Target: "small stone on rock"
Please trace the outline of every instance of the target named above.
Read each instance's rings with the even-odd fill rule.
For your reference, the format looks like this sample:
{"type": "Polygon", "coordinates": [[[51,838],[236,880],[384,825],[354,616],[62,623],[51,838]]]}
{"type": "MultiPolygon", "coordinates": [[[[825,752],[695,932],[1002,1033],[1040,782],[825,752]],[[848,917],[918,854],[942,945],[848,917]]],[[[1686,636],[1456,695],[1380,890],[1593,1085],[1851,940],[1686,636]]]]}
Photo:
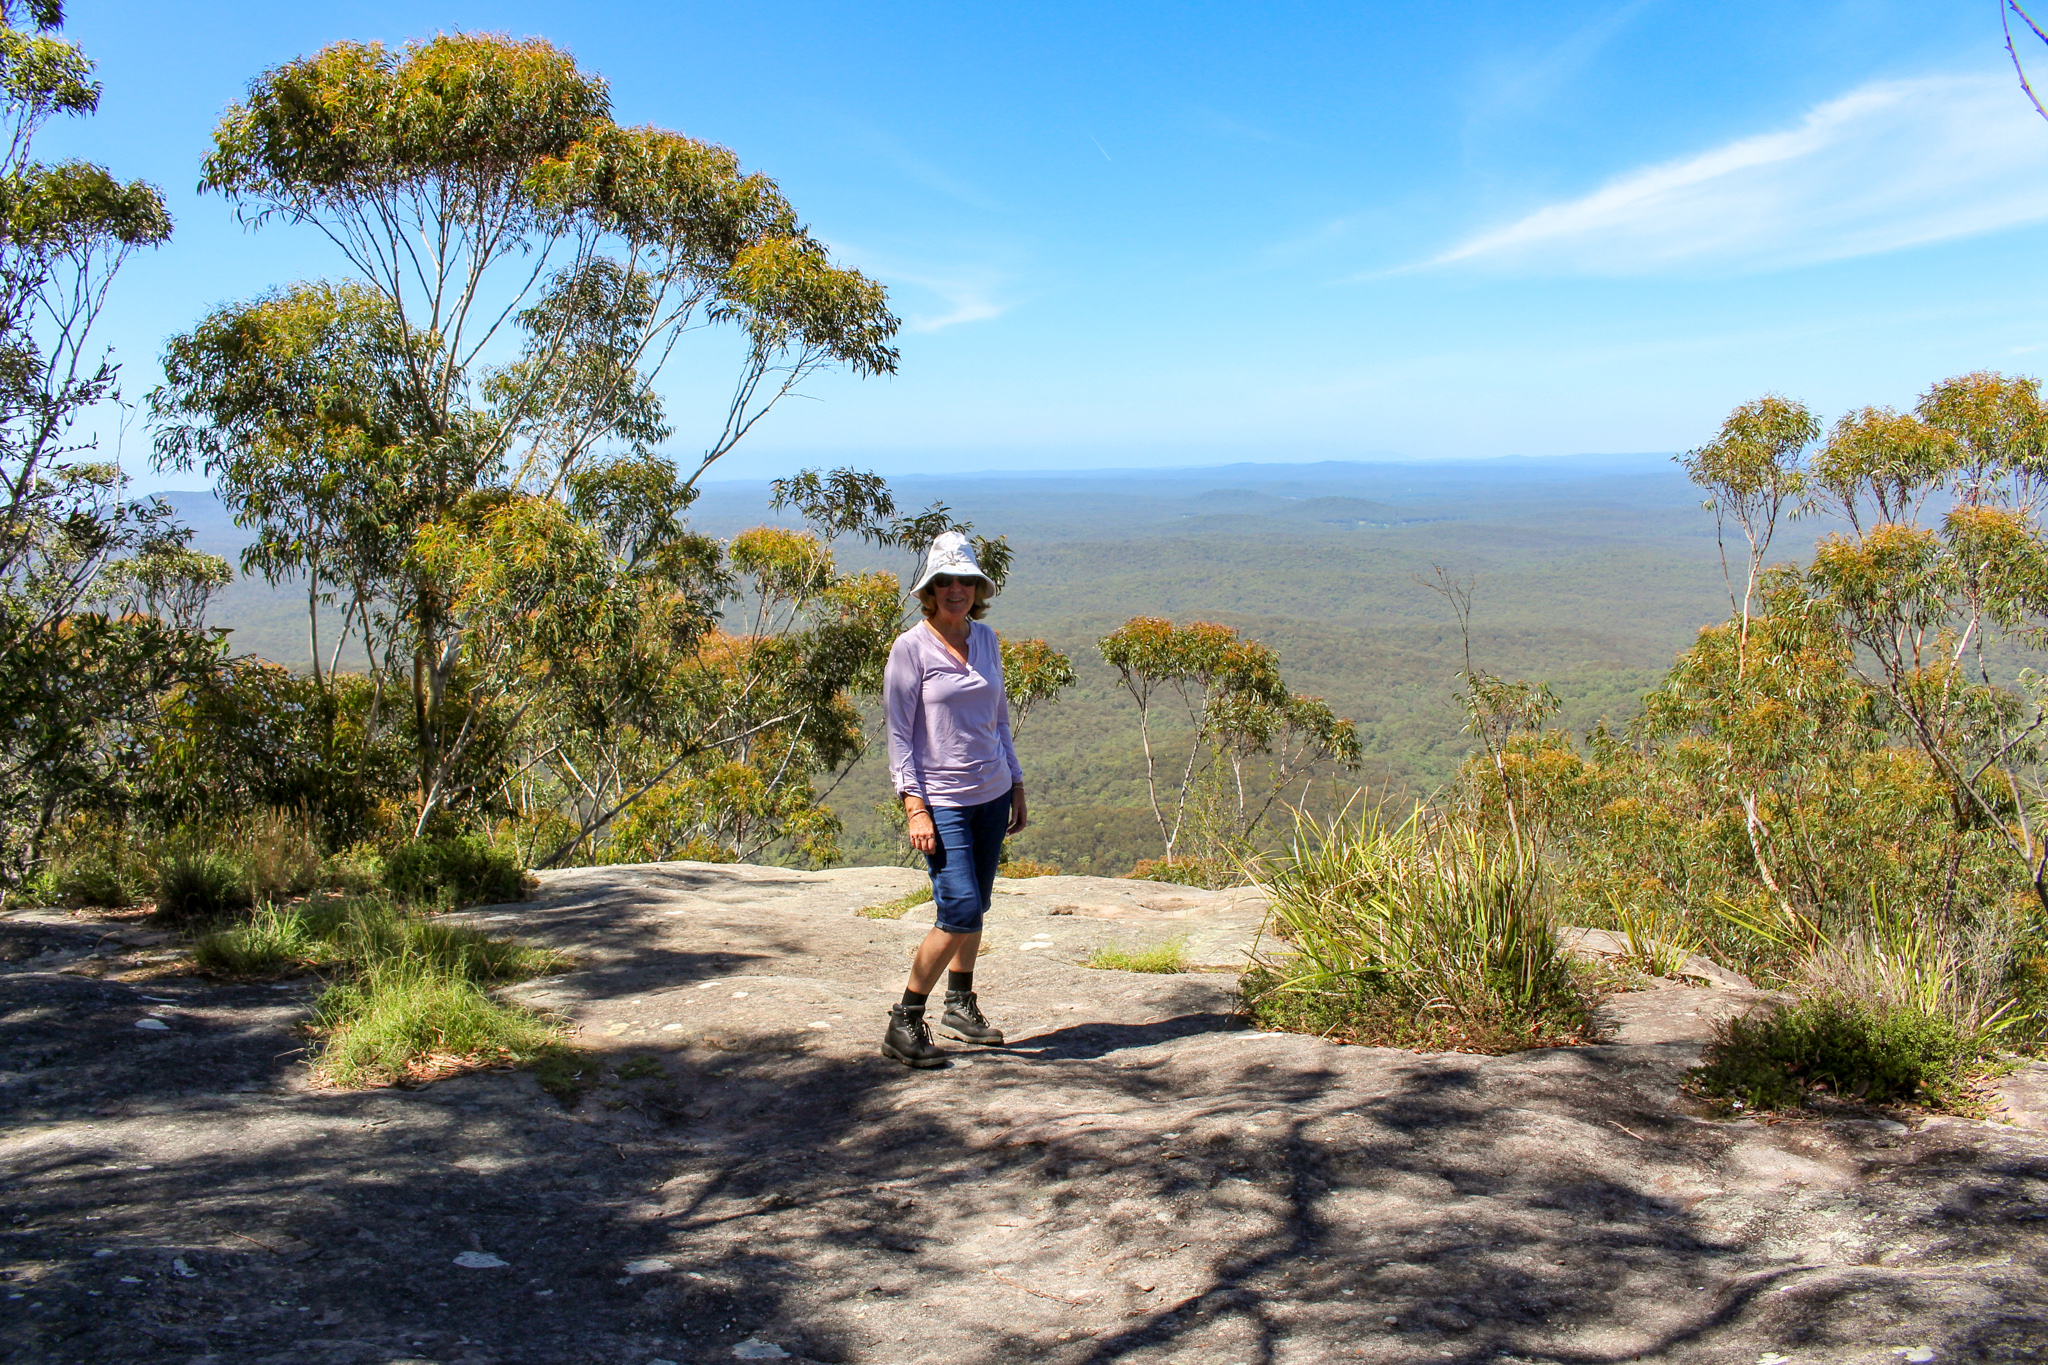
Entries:
{"type": "Polygon", "coordinates": [[[732,1353],[735,1359],[750,1360],[788,1359],[790,1354],[778,1345],[761,1341],[757,1338],[749,1338],[735,1346],[732,1353]]]}
{"type": "Polygon", "coordinates": [[[170,1026],[161,1020],[153,1018],[144,1018],[135,1024],[136,1029],[168,1031],[170,1026]]]}
{"type": "Polygon", "coordinates": [[[510,1264],[495,1255],[479,1251],[467,1251],[454,1258],[454,1264],[459,1267],[473,1269],[496,1268],[505,1268],[510,1264]]]}
{"type": "Polygon", "coordinates": [[[672,1268],[671,1263],[664,1258],[654,1257],[626,1262],[623,1268],[627,1276],[635,1276],[666,1271],[672,1268]]]}
{"type": "Polygon", "coordinates": [[[196,1278],[198,1272],[194,1271],[182,1257],[172,1260],[172,1270],[179,1278],[196,1278]]]}

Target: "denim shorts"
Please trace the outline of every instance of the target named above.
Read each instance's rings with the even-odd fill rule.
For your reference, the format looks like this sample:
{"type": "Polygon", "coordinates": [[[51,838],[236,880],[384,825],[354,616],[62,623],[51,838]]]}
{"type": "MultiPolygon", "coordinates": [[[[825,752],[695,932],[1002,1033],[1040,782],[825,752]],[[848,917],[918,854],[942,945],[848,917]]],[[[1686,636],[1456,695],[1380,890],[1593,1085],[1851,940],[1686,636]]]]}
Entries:
{"type": "Polygon", "coordinates": [[[991,901],[1011,809],[1011,795],[1007,792],[992,801],[968,807],[929,807],[940,846],[927,856],[936,911],[936,927],[947,933],[979,933],[991,901]]]}

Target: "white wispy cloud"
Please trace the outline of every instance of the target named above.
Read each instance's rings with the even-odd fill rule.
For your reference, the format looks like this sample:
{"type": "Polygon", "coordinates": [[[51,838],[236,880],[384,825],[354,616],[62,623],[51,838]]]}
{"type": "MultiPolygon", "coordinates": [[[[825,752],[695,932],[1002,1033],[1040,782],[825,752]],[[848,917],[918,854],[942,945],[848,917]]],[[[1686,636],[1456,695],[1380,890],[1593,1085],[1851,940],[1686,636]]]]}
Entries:
{"type": "Polygon", "coordinates": [[[963,279],[910,276],[897,273],[891,281],[913,285],[935,298],[941,311],[912,311],[905,318],[906,327],[913,332],[929,333],[960,324],[991,320],[1005,313],[1011,305],[994,300],[990,289],[982,283],[963,279]]]}
{"type": "Polygon", "coordinates": [[[1873,254],[2048,220],[2048,128],[2026,103],[2008,73],[1934,77],[1867,84],[1812,109],[1794,127],[1740,139],[1696,155],[1627,173],[1582,197],[1543,207],[1505,226],[1474,235],[1425,263],[1425,267],[1463,264],[1532,272],[1625,275],[1689,268],[1769,269],[1873,254]]]}
{"type": "Polygon", "coordinates": [[[906,330],[915,333],[937,332],[956,325],[997,319],[1010,309],[1012,302],[1003,298],[1010,275],[992,266],[964,263],[934,263],[937,253],[913,252],[907,266],[905,249],[879,250],[838,239],[826,243],[834,256],[882,282],[889,290],[892,308],[903,317],[906,330]]]}

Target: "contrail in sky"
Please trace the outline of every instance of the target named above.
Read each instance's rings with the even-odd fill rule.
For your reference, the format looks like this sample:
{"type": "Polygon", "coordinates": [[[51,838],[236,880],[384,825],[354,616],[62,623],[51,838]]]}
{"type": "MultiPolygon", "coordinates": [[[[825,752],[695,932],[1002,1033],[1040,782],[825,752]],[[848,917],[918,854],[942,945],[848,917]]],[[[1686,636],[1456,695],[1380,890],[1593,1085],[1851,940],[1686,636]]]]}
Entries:
{"type": "Polygon", "coordinates": [[[1091,134],[1089,134],[1090,141],[1094,143],[1107,161],[1114,163],[1108,152],[1103,148],[1101,143],[1091,134]]]}

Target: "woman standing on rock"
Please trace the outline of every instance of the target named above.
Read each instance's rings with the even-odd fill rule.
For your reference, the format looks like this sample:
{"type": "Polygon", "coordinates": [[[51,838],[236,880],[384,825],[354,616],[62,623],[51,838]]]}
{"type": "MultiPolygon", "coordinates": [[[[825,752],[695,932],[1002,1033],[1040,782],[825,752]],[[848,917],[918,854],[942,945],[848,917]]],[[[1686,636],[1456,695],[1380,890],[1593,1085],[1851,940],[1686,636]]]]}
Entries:
{"type": "Polygon", "coordinates": [[[965,535],[948,531],[934,541],[924,574],[912,589],[925,618],[895,640],[883,678],[888,751],[892,782],[905,810],[910,843],[928,859],[937,922],[916,950],[901,1003],[892,1008],[882,1054],[920,1069],[944,1064],[944,1052],[934,1044],[925,1016],[927,1000],[943,968],[948,976],[942,1031],[966,1041],[1000,1046],[1004,1035],[984,1019],[972,984],[984,916],[989,907],[1004,840],[1027,825],[1023,780],[1012,742],[999,643],[993,630],[980,622],[995,587],[979,567],[965,535]]]}

